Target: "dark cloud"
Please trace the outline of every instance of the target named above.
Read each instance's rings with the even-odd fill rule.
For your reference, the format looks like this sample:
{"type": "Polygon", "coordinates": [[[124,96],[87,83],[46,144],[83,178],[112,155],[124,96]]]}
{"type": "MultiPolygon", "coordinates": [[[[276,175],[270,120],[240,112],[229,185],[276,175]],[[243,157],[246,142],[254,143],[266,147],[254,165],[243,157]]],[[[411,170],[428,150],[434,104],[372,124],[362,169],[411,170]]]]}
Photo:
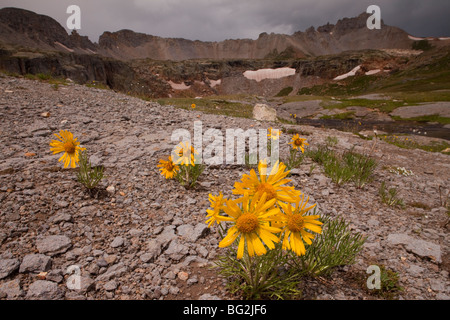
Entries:
{"type": "Polygon", "coordinates": [[[97,41],[100,34],[106,31],[116,31],[122,28],[164,37],[177,37],[195,40],[216,41],[232,38],[257,38],[261,32],[270,32],[291,34],[296,31],[303,31],[311,26],[317,27],[328,22],[333,23],[344,17],[354,17],[365,11],[370,4],[380,5],[382,18],[386,24],[400,27],[414,36],[450,36],[450,24],[447,16],[450,11],[450,1],[434,0],[423,1],[419,0],[294,0],[169,0],[131,0],[127,1],[115,0],[38,0],[1,0],[0,7],[11,6],[23,8],[53,17],[65,27],[68,16],[65,9],[70,5],[75,4],[80,6],[82,13],[82,29],[79,33],[89,36],[93,41],[97,41]]]}

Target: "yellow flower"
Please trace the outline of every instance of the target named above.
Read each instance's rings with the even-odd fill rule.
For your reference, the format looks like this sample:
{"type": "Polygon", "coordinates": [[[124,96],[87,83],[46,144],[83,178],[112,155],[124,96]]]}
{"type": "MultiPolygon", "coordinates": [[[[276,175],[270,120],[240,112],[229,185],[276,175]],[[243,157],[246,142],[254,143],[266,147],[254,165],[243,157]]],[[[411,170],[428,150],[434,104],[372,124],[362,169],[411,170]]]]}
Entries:
{"type": "Polygon", "coordinates": [[[322,222],[318,221],[319,217],[318,215],[305,215],[308,211],[316,206],[316,204],[305,208],[308,203],[309,197],[304,202],[304,194],[302,197],[297,199],[295,207],[290,204],[281,203],[281,207],[283,210],[284,214],[280,215],[284,226],[283,231],[284,233],[282,245],[283,249],[291,250],[300,256],[305,254],[306,250],[303,241],[304,241],[310,246],[315,236],[312,234],[306,231],[306,229],[316,233],[322,233],[322,227],[321,229],[322,222]]]}
{"type": "Polygon", "coordinates": [[[222,221],[233,221],[233,219],[232,218],[221,215],[220,216],[220,212],[223,210],[227,200],[223,199],[223,195],[221,191],[218,196],[214,196],[211,194],[209,194],[209,200],[211,204],[211,209],[207,209],[207,218],[209,218],[206,222],[208,225],[209,228],[216,221],[218,225],[222,221]]]}
{"type": "Polygon", "coordinates": [[[195,104],[191,104],[191,108],[194,109],[196,108],[196,105],[195,104]]]}
{"type": "Polygon", "coordinates": [[[279,238],[274,233],[280,233],[281,229],[269,226],[270,217],[275,215],[279,212],[279,208],[274,208],[276,199],[267,200],[267,195],[265,192],[262,196],[256,195],[251,200],[247,192],[242,199],[242,208],[239,206],[237,201],[229,200],[224,208],[225,213],[229,215],[234,223],[229,229],[227,234],[219,244],[219,247],[223,248],[232,245],[236,239],[239,239],[237,254],[237,259],[242,259],[246,247],[249,256],[262,255],[267,252],[265,245],[270,249],[275,248],[275,243],[279,242],[279,238]]]}
{"type": "Polygon", "coordinates": [[[288,144],[292,144],[293,148],[298,150],[299,148],[303,154],[304,152],[304,148],[306,145],[310,145],[306,142],[306,139],[300,138],[298,133],[292,137],[292,141],[288,144]]]}
{"type": "Polygon", "coordinates": [[[50,143],[51,148],[49,149],[55,154],[62,152],[65,152],[59,160],[64,162],[64,168],[66,168],[70,165],[74,169],[79,161],[79,152],[87,149],[79,147],[80,143],[78,142],[76,137],[74,140],[73,134],[68,131],[62,130],[57,134],[53,134],[61,141],[53,140],[50,143]]]}
{"type": "Polygon", "coordinates": [[[198,155],[198,153],[190,144],[190,142],[186,141],[187,142],[182,142],[177,146],[175,151],[178,156],[178,160],[174,163],[188,166],[190,165],[194,166],[195,164],[195,155],[198,155]]]}
{"type": "Polygon", "coordinates": [[[273,129],[272,128],[271,126],[268,130],[269,133],[267,135],[270,139],[274,140],[278,140],[280,138],[281,132],[282,131],[273,129]]]}
{"type": "Polygon", "coordinates": [[[294,120],[297,116],[296,113],[295,115],[294,113],[294,120]]]}
{"type": "Polygon", "coordinates": [[[234,187],[233,194],[242,195],[248,192],[250,196],[257,195],[261,197],[263,193],[267,193],[267,200],[276,199],[277,202],[287,202],[292,203],[296,201],[296,198],[300,196],[301,192],[295,190],[293,186],[286,186],[284,185],[292,180],[286,179],[285,178],[289,173],[289,171],[285,171],[286,167],[283,163],[276,162],[268,176],[267,175],[267,164],[265,160],[259,162],[258,166],[259,178],[254,169],[250,170],[250,175],[244,174],[242,177],[241,182],[235,182],[234,187]]]}
{"type": "Polygon", "coordinates": [[[166,179],[172,179],[177,173],[178,170],[179,172],[179,167],[175,164],[173,163],[172,158],[173,157],[169,156],[167,161],[165,160],[160,160],[159,162],[160,164],[156,167],[160,168],[161,174],[165,176],[166,179]]]}

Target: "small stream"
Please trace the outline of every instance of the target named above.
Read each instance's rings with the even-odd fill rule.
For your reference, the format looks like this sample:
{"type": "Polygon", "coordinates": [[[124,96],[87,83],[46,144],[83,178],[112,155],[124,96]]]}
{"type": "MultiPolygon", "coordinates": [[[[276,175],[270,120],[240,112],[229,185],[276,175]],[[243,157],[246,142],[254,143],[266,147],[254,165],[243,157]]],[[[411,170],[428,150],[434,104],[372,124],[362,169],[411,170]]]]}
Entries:
{"type": "Polygon", "coordinates": [[[385,132],[389,134],[402,134],[417,135],[438,138],[448,140],[450,140],[450,128],[446,128],[441,124],[434,124],[406,121],[395,121],[391,122],[381,121],[378,122],[374,121],[348,120],[324,119],[306,119],[302,118],[297,120],[298,125],[308,125],[316,127],[331,128],[343,131],[358,132],[369,130],[376,130],[385,132]]]}

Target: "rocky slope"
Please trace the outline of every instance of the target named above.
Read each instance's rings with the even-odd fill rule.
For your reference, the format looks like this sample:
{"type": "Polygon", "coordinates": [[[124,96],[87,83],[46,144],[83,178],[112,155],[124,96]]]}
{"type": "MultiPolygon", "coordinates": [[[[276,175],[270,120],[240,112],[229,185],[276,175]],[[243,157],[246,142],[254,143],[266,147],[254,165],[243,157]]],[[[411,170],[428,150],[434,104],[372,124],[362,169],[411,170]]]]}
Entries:
{"type": "Polygon", "coordinates": [[[7,48],[11,46],[29,49],[38,49],[42,51],[49,51],[72,52],[84,54],[93,54],[97,47],[86,36],[81,36],[75,31],[69,36],[66,31],[57,21],[50,17],[37,14],[31,11],[15,8],[4,8],[0,10],[0,43],[7,48]]]}
{"type": "MultiPolygon", "coordinates": [[[[157,161],[172,149],[171,132],[180,128],[192,130],[194,120],[202,120],[204,129],[215,128],[224,132],[228,128],[277,128],[280,124],[204,114],[195,111],[163,106],[106,90],[93,89],[71,83],[56,90],[50,85],[40,82],[2,76],[0,80],[0,151],[0,299],[207,299],[211,298],[234,299],[225,289],[224,282],[209,266],[221,252],[217,246],[219,240],[217,232],[206,228],[204,211],[209,207],[208,194],[221,192],[230,197],[233,183],[249,170],[245,167],[220,165],[207,168],[200,180],[200,187],[189,192],[173,181],[164,180],[157,170],[157,161]],[[50,154],[49,143],[55,133],[62,129],[70,130],[90,152],[92,163],[105,165],[107,178],[101,184],[107,191],[96,199],[90,197],[76,181],[74,170],[62,170],[57,156],[50,154]],[[82,276],[81,289],[73,290],[66,284],[70,277],[66,273],[71,266],[78,266],[82,276]]],[[[357,152],[371,152],[379,163],[375,172],[375,180],[360,191],[350,184],[338,187],[326,177],[319,166],[309,175],[311,163],[307,160],[291,177],[292,183],[310,197],[323,213],[345,218],[354,230],[368,237],[355,265],[339,268],[327,279],[307,279],[303,284],[304,299],[375,299],[365,287],[366,269],[373,264],[382,265],[399,274],[400,299],[449,299],[449,263],[448,214],[442,204],[450,182],[448,156],[416,150],[406,150],[378,141],[375,145],[352,134],[301,125],[312,148],[325,141],[328,136],[338,137],[337,150],[347,150],[354,147],[357,152]],[[398,189],[407,206],[403,209],[387,206],[380,201],[378,189],[382,181],[398,189]],[[389,172],[386,167],[399,166],[413,171],[414,175],[404,176],[389,172]]],[[[280,144],[286,154],[289,135],[283,134],[280,144]]],[[[287,130],[300,127],[285,125],[287,130]]]]}

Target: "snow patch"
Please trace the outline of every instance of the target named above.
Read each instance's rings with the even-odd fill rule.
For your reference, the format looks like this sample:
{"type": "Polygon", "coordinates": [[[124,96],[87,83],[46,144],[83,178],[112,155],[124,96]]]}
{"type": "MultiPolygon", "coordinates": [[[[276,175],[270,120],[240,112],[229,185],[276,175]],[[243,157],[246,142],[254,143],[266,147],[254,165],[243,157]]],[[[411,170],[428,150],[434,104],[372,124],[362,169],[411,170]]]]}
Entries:
{"type": "Polygon", "coordinates": [[[442,41],[450,40],[450,37],[439,37],[438,39],[442,41]]]}
{"type": "Polygon", "coordinates": [[[332,80],[334,80],[337,81],[345,79],[348,77],[353,76],[360,70],[361,66],[360,65],[356,67],[349,72],[345,74],[338,76],[332,80]]]}
{"type": "Polygon", "coordinates": [[[177,90],[186,90],[190,88],[190,86],[187,86],[183,83],[179,84],[175,83],[170,80],[167,82],[171,85],[172,89],[177,90]]]}
{"type": "Polygon", "coordinates": [[[408,38],[411,40],[417,41],[424,40],[426,39],[421,37],[416,37],[409,35],[408,34],[408,38]]]}
{"type": "Polygon", "coordinates": [[[268,69],[261,69],[254,71],[245,71],[243,74],[247,79],[252,80],[259,82],[266,79],[277,79],[290,76],[295,75],[296,70],[292,68],[284,67],[286,68],[268,69]]]}
{"type": "Polygon", "coordinates": [[[222,79],[218,79],[220,80],[209,80],[210,82],[210,87],[213,88],[218,85],[221,85],[222,79]]]}
{"type": "Polygon", "coordinates": [[[98,53],[88,48],[86,50],[92,54],[96,54],[98,53]]]}
{"type": "Polygon", "coordinates": [[[55,45],[56,44],[60,46],[66,50],[72,53],[74,52],[74,50],[69,48],[61,43],[57,41],[55,41],[55,45]]]}
{"type": "Polygon", "coordinates": [[[370,70],[365,73],[365,75],[371,75],[379,73],[381,70],[379,69],[373,69],[375,70],[370,70]]]}

